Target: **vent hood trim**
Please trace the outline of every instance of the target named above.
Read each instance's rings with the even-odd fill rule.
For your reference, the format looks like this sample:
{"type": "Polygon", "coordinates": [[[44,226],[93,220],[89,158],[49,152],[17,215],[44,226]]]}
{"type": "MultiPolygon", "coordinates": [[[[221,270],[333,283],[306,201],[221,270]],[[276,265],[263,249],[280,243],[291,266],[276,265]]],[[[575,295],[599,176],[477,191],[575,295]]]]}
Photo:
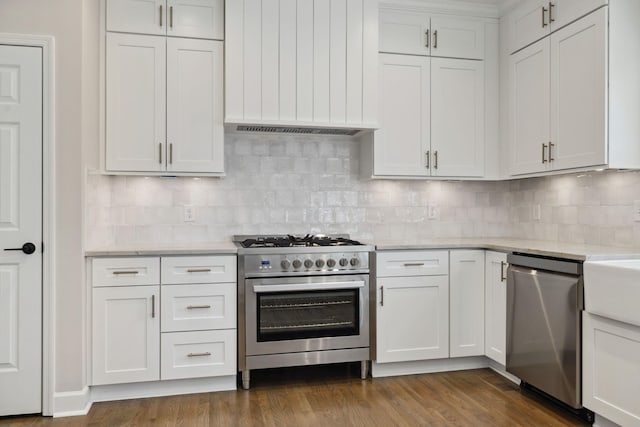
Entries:
{"type": "Polygon", "coordinates": [[[225,128],[228,132],[239,133],[255,133],[268,134],[291,135],[307,135],[330,136],[343,136],[348,137],[359,136],[365,133],[372,132],[378,128],[377,123],[370,126],[354,126],[318,123],[294,122],[276,122],[274,123],[237,121],[226,121],[225,128]]]}

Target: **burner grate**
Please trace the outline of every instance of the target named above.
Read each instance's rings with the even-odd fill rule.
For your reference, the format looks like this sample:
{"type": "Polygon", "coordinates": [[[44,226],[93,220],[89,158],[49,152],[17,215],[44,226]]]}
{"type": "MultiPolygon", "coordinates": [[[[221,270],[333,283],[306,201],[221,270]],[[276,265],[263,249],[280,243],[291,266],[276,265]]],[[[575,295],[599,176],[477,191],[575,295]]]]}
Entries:
{"type": "Polygon", "coordinates": [[[334,246],[357,246],[363,244],[358,241],[343,237],[335,237],[323,235],[316,235],[308,234],[304,236],[285,235],[287,236],[260,236],[253,238],[247,238],[240,242],[242,248],[264,248],[297,247],[311,247],[334,246]]]}

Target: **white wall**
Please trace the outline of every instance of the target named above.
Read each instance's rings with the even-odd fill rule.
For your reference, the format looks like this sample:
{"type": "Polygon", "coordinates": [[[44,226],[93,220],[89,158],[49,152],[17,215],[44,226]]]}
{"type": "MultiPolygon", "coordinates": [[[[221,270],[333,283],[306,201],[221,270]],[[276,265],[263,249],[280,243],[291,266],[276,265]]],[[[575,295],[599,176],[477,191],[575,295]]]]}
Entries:
{"type": "Polygon", "coordinates": [[[57,286],[54,291],[56,308],[55,329],[56,338],[55,349],[55,392],[80,391],[83,387],[83,362],[82,311],[83,262],[82,239],[82,211],[81,184],[84,178],[82,166],[82,133],[81,82],[82,60],[81,56],[82,40],[82,0],[1,0],[0,5],[0,32],[47,35],[55,37],[55,58],[56,88],[55,110],[56,118],[55,185],[57,190],[56,231],[57,235],[55,277],[57,286]]]}

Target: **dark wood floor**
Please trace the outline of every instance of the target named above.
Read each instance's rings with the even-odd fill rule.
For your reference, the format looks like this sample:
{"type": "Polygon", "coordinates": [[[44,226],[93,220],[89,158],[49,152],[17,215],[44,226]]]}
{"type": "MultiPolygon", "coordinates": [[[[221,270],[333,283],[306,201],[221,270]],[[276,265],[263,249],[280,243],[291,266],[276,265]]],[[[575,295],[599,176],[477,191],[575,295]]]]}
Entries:
{"type": "Polygon", "coordinates": [[[0,418],[1,426],[231,426],[510,426],[577,426],[586,425],[579,420],[534,396],[524,393],[515,385],[488,369],[449,373],[408,376],[361,381],[358,377],[360,365],[336,365],[329,367],[293,368],[252,372],[252,390],[99,403],[94,404],[88,416],[66,418],[26,417],[0,418]]]}

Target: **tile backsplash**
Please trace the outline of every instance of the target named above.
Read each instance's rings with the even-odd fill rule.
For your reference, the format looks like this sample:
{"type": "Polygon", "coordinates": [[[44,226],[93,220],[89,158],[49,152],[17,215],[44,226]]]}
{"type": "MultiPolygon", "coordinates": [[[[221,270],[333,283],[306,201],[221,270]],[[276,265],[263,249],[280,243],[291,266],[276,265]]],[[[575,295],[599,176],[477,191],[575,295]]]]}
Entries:
{"type": "Polygon", "coordinates": [[[633,200],[640,200],[640,172],[598,172],[498,182],[425,181],[421,180],[371,180],[360,178],[359,171],[360,142],[339,137],[277,136],[226,134],[225,151],[227,176],[223,178],[172,178],[89,174],[87,182],[86,211],[86,247],[90,249],[117,244],[146,243],[212,242],[225,241],[235,234],[318,233],[350,233],[353,237],[367,241],[400,240],[411,242],[432,238],[483,237],[519,237],[604,245],[631,246],[640,241],[640,222],[633,221],[633,200]],[[194,222],[184,222],[184,205],[194,206],[194,222]],[[541,219],[533,219],[538,204],[541,219]]]}

